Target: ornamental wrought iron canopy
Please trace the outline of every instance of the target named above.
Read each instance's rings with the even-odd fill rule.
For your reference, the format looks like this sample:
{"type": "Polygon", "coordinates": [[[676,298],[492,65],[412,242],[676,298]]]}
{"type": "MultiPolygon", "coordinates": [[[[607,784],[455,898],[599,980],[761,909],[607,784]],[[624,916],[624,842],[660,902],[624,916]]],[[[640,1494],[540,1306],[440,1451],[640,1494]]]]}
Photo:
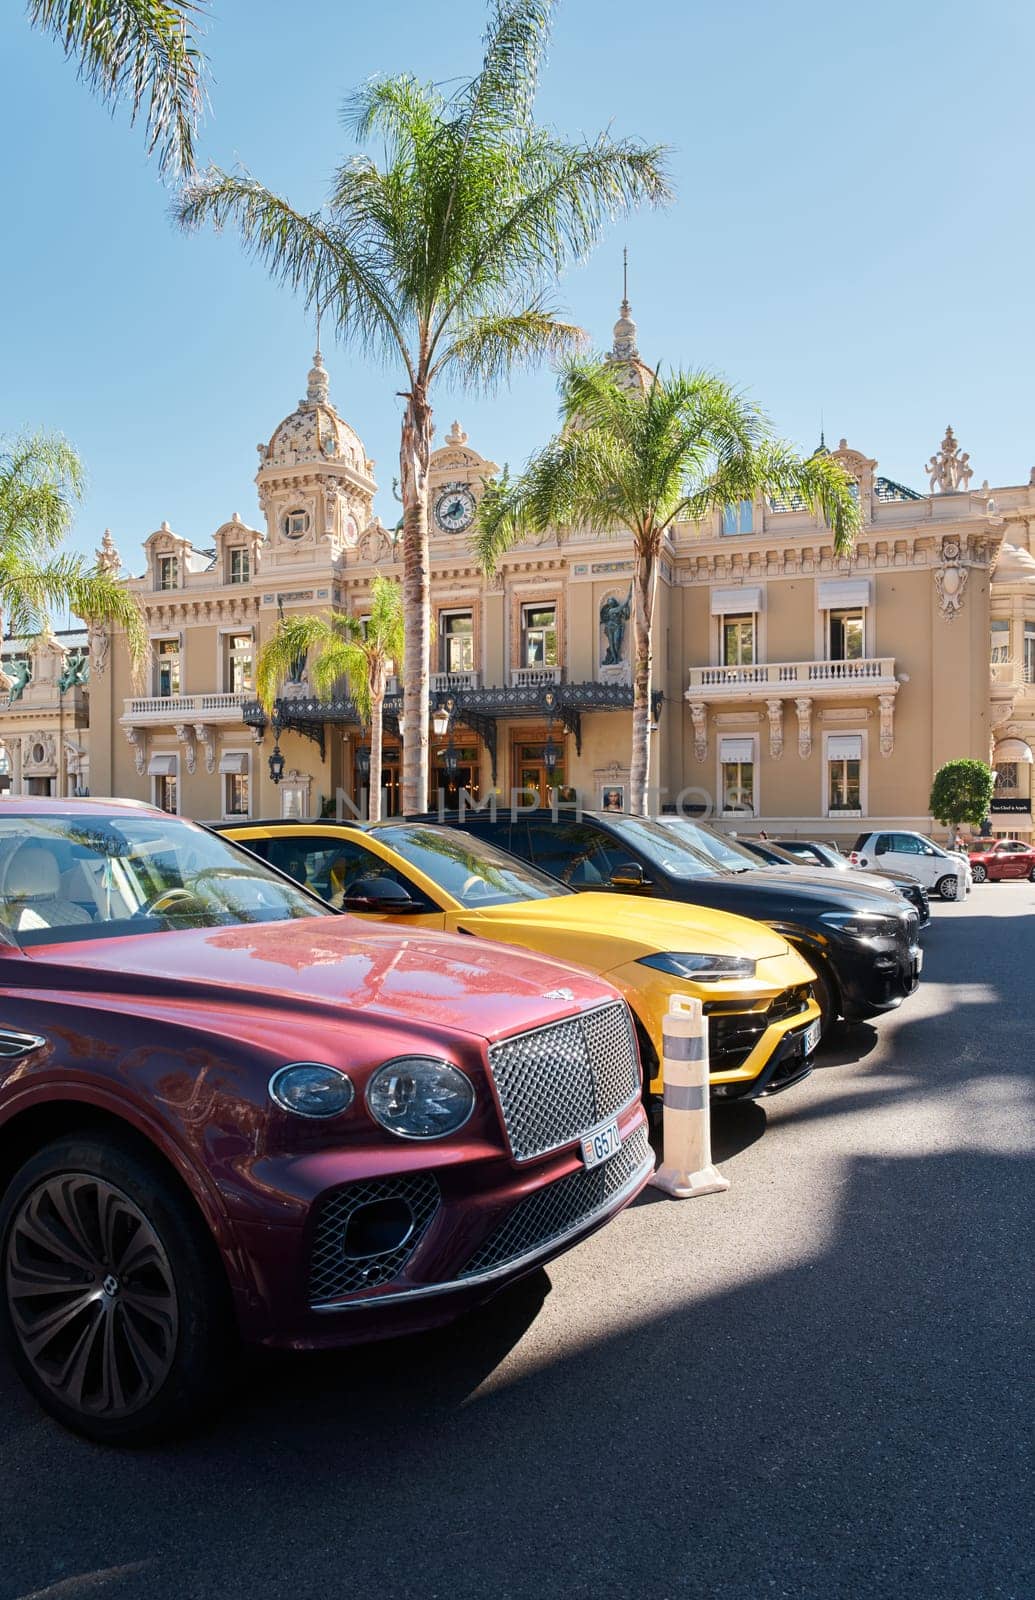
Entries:
{"type": "MultiPolygon", "coordinates": [[[[581,717],[584,712],[631,710],[634,696],[631,685],[585,681],[535,686],[469,688],[430,695],[432,713],[450,703],[452,725],[466,727],[482,739],[490,755],[493,784],[497,779],[497,723],[503,719],[559,720],[575,740],[577,754],[581,754],[582,735],[581,717]]],[[[324,758],[326,725],[361,728],[362,720],[354,703],[348,695],[336,695],[324,700],[311,696],[288,696],[276,700],[272,720],[316,742],[324,758]]],[[[400,694],[385,697],[382,722],[397,738],[404,697],[400,694]]],[[[250,726],[264,730],[268,720],[259,701],[250,701],[242,707],[243,721],[250,726]]],[[[651,699],[652,718],[656,723],[664,700],[663,690],[654,690],[651,699]]]]}

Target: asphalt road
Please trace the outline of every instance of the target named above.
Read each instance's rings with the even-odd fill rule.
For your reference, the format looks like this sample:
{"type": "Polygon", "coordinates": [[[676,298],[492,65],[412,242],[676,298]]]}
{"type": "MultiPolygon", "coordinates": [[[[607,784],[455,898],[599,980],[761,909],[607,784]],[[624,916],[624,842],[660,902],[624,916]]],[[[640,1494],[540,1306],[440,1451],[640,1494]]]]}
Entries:
{"type": "Polygon", "coordinates": [[[860,1027],[824,1051],[810,1080],[764,1107],[725,1108],[714,1117],[714,1150],[732,1184],[728,1194],[680,1204],[650,1193],[601,1234],[451,1331],[332,1358],[253,1361],[223,1416],[205,1435],[160,1452],[113,1453],[71,1438],[37,1412],[6,1367],[0,1366],[0,1600],[234,1600],[330,1600],[340,1596],[505,1600],[560,1596],[721,1597],[726,1600],[912,1595],[943,1600],[1033,1596],[1030,1468],[1031,1106],[1035,885],[980,885],[965,906],[936,906],[922,991],[878,1028],[860,1027]]]}

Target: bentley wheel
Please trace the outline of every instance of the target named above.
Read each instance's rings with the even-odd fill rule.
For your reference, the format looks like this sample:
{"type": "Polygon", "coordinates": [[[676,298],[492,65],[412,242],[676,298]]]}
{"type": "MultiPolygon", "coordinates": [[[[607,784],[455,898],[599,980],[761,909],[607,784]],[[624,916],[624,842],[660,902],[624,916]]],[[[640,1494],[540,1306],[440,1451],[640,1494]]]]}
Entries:
{"type": "Polygon", "coordinates": [[[959,884],[956,876],[947,874],[937,883],[936,888],[940,898],[946,901],[954,901],[958,898],[959,884]]]}
{"type": "Polygon", "coordinates": [[[986,881],[987,877],[987,869],[982,864],[978,863],[973,866],[972,871],[973,882],[978,883],[986,881]]]}
{"type": "Polygon", "coordinates": [[[221,1350],[224,1302],[210,1262],[210,1247],[187,1203],[165,1175],[115,1143],[86,1137],[52,1144],[29,1161],[9,1187],[0,1221],[4,1329],[23,1378],[46,1408],[68,1426],[101,1441],[130,1443],[153,1437],[188,1422],[211,1391],[221,1350]]]}

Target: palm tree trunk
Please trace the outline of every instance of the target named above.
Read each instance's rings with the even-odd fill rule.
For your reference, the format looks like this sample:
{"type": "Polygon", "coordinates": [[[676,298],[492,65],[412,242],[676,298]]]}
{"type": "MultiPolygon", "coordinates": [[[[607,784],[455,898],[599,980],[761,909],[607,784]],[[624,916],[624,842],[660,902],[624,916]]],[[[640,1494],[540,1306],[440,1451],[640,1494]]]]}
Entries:
{"type": "Polygon", "coordinates": [[[424,811],[428,804],[429,752],[430,561],[428,531],[429,470],[433,415],[423,387],[417,384],[407,398],[402,427],[400,454],[400,481],[403,510],[403,600],[405,644],[404,669],[403,812],[409,814],[424,811]]]}
{"type": "Polygon", "coordinates": [[[633,617],[633,696],[632,741],[629,808],[635,815],[646,815],[648,797],[652,671],[653,629],[657,582],[657,562],[655,552],[637,542],[633,583],[634,604],[633,617]]]}
{"type": "Polygon", "coordinates": [[[381,818],[383,747],[383,705],[385,689],[385,676],[383,667],[377,666],[371,676],[370,770],[369,774],[368,817],[371,822],[379,822],[381,818]]]}

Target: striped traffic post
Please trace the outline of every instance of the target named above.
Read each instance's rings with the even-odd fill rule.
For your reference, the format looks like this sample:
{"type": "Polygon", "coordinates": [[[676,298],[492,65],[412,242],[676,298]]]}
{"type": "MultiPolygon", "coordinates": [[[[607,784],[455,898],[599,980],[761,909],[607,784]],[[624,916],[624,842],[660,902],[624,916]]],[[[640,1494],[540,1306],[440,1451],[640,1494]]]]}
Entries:
{"type": "Polygon", "coordinates": [[[662,1163],[650,1182],[675,1198],[688,1198],[725,1191],[731,1186],[712,1164],[710,1136],[708,1028],[701,1001],[689,995],[672,995],[668,1013],[663,1020],[663,1077],[664,1091],[662,1163]]]}

